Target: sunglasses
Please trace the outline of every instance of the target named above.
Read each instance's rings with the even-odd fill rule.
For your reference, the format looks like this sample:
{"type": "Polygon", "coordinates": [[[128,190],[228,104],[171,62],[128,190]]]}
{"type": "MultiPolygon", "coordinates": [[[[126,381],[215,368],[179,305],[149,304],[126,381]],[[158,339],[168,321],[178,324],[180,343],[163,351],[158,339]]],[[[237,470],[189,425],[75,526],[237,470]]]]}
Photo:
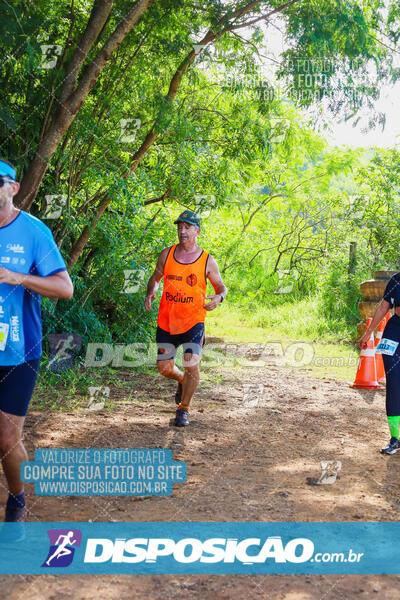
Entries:
{"type": "Polygon", "coordinates": [[[6,179],[2,176],[0,176],[0,188],[4,186],[5,183],[15,183],[14,180],[10,179],[6,179]]]}

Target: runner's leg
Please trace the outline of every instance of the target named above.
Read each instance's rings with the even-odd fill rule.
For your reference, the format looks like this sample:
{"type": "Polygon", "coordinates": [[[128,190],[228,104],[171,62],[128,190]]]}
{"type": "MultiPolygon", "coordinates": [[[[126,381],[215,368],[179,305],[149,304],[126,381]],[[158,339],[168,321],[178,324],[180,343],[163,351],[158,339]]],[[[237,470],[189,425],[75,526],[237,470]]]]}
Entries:
{"type": "MultiPolygon", "coordinates": [[[[392,356],[388,355],[382,354],[386,377],[386,413],[391,437],[391,441],[399,440],[400,410],[400,343],[395,352],[392,356]]],[[[400,319],[397,315],[393,315],[389,320],[382,335],[382,337],[395,341],[400,342],[400,319]]],[[[387,453],[392,453],[391,448],[387,447],[387,453]]]]}
{"type": "Polygon", "coordinates": [[[184,380],[184,374],[175,364],[175,359],[170,359],[166,360],[157,360],[157,366],[159,373],[165,377],[170,379],[174,379],[182,384],[184,380]]]}
{"type": "Polygon", "coordinates": [[[157,354],[157,367],[160,374],[167,378],[176,380],[178,383],[182,383],[183,379],[183,372],[175,366],[176,349],[177,347],[174,342],[174,336],[157,326],[156,334],[157,354]]]}
{"type": "Polygon", "coordinates": [[[182,398],[178,408],[184,408],[185,410],[189,410],[189,406],[200,380],[200,356],[205,339],[204,323],[198,323],[185,334],[185,341],[183,344],[183,365],[185,372],[183,383],[182,398]]]}
{"type": "Polygon", "coordinates": [[[193,353],[185,352],[183,356],[184,374],[183,382],[182,399],[178,408],[184,408],[185,410],[189,410],[190,403],[198,386],[200,379],[200,372],[199,368],[200,360],[200,355],[193,353]]]}
{"type": "Polygon", "coordinates": [[[12,495],[17,496],[23,491],[24,485],[20,478],[20,463],[28,460],[28,456],[22,440],[22,432],[25,416],[19,416],[0,411],[0,446],[1,458],[4,472],[7,480],[9,491],[12,495]]]}
{"type": "Polygon", "coordinates": [[[24,485],[20,478],[20,463],[29,459],[22,440],[22,434],[25,418],[33,392],[39,368],[40,359],[33,359],[19,365],[7,367],[3,366],[0,369],[0,455],[9,490],[9,494],[6,506],[6,521],[23,520],[25,512],[24,485]]]}

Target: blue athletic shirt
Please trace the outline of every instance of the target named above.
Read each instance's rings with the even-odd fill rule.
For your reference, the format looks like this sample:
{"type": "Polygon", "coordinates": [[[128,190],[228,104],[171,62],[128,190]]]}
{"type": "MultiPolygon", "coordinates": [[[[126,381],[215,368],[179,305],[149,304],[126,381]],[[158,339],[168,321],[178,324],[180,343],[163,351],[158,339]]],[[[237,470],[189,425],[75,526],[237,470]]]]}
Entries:
{"type": "Polygon", "coordinates": [[[391,308],[400,306],[400,272],[394,275],[389,281],[386,287],[384,292],[383,299],[389,302],[391,308]]]}
{"type": "MultiPolygon", "coordinates": [[[[26,288],[22,285],[11,285],[3,283],[0,287],[0,366],[11,365],[17,365],[42,356],[41,295],[26,288]]],[[[51,230],[41,221],[35,217],[21,210],[15,219],[7,225],[0,228],[0,266],[15,272],[41,276],[45,277],[66,270],[65,262],[54,240],[51,230]]]]}

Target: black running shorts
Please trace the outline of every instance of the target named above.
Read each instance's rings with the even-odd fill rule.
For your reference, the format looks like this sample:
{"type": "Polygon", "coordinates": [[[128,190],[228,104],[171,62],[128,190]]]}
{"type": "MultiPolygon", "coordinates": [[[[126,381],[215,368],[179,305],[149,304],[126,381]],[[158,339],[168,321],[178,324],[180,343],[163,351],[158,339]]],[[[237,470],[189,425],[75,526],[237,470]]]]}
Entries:
{"type": "Polygon", "coordinates": [[[157,350],[157,360],[159,361],[173,359],[176,357],[177,349],[182,344],[184,353],[193,353],[199,355],[201,354],[202,346],[204,345],[205,333],[204,323],[198,323],[184,333],[173,335],[157,326],[156,336],[157,350]]]}
{"type": "Polygon", "coordinates": [[[19,416],[25,416],[32,396],[39,368],[40,359],[38,358],[23,363],[15,366],[0,366],[0,410],[7,413],[19,416]]]}

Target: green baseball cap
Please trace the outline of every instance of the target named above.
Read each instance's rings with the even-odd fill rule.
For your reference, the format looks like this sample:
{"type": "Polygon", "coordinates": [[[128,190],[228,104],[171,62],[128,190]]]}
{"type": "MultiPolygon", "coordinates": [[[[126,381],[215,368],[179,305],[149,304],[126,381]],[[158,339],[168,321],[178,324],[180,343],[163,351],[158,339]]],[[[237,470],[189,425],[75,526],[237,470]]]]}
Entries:
{"type": "Polygon", "coordinates": [[[180,222],[183,222],[200,227],[201,223],[201,220],[199,216],[195,212],[188,210],[186,210],[180,214],[178,218],[174,221],[174,225],[180,222]]]}

